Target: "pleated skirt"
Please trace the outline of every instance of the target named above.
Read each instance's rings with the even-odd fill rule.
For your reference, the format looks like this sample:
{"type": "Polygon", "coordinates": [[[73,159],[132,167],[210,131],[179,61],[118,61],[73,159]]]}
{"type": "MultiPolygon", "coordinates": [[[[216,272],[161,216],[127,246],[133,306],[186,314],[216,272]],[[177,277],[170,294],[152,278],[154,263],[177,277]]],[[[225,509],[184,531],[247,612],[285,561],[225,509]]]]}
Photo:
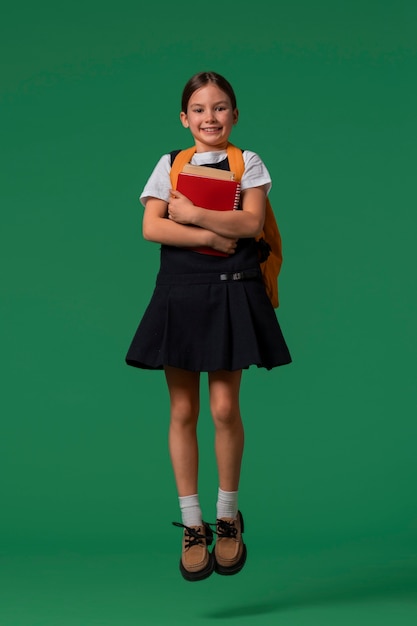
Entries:
{"type": "Polygon", "coordinates": [[[161,264],[153,294],[135,333],[126,356],[126,364],[139,368],[159,370],[170,366],[198,372],[247,369],[252,365],[268,369],[290,363],[291,356],[282,332],[275,312],[265,291],[253,240],[241,240],[235,254],[228,257],[219,257],[168,246],[161,246],[161,264]]]}

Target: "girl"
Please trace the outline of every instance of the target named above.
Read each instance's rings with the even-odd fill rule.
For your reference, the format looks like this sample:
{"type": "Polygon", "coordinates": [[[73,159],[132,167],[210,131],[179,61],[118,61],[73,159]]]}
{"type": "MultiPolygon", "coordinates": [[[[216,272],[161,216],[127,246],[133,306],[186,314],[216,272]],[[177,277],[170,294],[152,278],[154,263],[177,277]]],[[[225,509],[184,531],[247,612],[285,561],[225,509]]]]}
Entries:
{"type": "MultiPolygon", "coordinates": [[[[127,353],[126,362],[131,366],[164,371],[170,398],[169,448],[178,493],[182,522],[173,524],[184,529],[180,570],[186,581],[206,579],[213,571],[227,576],[241,571],[246,559],[246,547],[243,541],[243,517],[238,508],[238,491],[244,440],[239,400],[242,371],[252,365],[269,369],[292,361],[273,308],[266,294],[260,271],[255,237],[263,228],[266,196],[271,186],[270,174],[257,154],[246,149],[243,153],[245,169],[241,182],[241,199],[239,211],[214,211],[195,206],[184,195],[171,188],[170,171],[174,154],[165,154],[157,163],[141,195],[141,201],[145,207],[143,222],[144,239],[161,244],[160,267],[154,292],[127,353]],[[208,373],[210,408],[215,428],[215,449],[219,480],[217,501],[216,544],[212,552],[208,550],[214,536],[209,524],[203,521],[198,496],[198,453],[197,428],[201,371],[208,373]],[[202,254],[191,249],[199,246],[208,246],[224,255],[202,254]]],[[[193,136],[196,150],[190,163],[230,170],[227,158],[228,139],[239,115],[233,88],[225,78],[214,72],[201,72],[190,78],[183,91],[180,120],[193,136]]]]}

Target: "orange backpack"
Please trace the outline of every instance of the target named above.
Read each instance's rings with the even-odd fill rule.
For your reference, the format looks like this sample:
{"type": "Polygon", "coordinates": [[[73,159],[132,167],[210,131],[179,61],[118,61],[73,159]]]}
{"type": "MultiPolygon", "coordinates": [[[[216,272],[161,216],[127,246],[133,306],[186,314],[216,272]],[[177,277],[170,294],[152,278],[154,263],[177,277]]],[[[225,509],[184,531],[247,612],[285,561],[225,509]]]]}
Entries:
{"type": "MultiPolygon", "coordinates": [[[[255,239],[259,244],[260,256],[259,261],[265,287],[268,296],[274,308],[279,307],[278,288],[278,277],[282,263],[282,244],[280,232],[268,197],[266,197],[266,209],[264,227],[262,231],[255,239]]],[[[189,163],[196,150],[195,146],[181,151],[176,155],[172,165],[170,175],[173,189],[176,189],[178,175],[182,170],[185,164],[189,163]]],[[[244,172],[244,163],[242,151],[234,145],[229,143],[227,147],[227,154],[230,170],[234,172],[236,180],[240,181],[244,172]]]]}

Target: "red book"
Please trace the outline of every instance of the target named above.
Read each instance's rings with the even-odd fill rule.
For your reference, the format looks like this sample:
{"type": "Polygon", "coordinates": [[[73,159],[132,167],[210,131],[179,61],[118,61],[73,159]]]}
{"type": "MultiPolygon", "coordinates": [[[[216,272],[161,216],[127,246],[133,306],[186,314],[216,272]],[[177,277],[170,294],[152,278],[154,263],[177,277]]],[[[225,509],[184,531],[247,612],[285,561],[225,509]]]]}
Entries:
{"type": "MultiPolygon", "coordinates": [[[[196,206],[211,210],[225,211],[238,209],[240,197],[240,183],[234,180],[221,178],[217,178],[216,169],[212,167],[213,171],[213,176],[209,176],[182,172],[178,175],[177,190],[184,194],[196,206]]],[[[192,248],[196,252],[220,256],[228,256],[228,254],[217,251],[209,247],[192,248]]]]}

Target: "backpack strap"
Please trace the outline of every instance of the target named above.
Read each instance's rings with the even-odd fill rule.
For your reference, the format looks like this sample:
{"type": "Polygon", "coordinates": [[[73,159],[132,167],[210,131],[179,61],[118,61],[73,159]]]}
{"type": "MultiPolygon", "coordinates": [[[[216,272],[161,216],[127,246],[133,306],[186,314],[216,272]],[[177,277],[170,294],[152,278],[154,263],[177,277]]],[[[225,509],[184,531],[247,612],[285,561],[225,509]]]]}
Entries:
{"type": "MultiPolygon", "coordinates": [[[[275,309],[279,306],[277,278],[281,269],[282,261],[282,243],[280,233],[268,195],[266,197],[265,218],[264,227],[261,233],[255,238],[259,242],[265,242],[269,251],[267,255],[267,262],[261,262],[261,268],[264,282],[267,293],[275,309]]],[[[241,180],[244,170],[244,164],[242,151],[230,143],[227,148],[227,153],[229,162],[230,170],[234,172],[237,180],[241,180]]]]}
{"type": "Polygon", "coordinates": [[[245,167],[244,163],[242,150],[238,148],[233,144],[229,143],[227,147],[227,155],[229,163],[230,170],[235,173],[235,180],[240,181],[243,175],[245,167]]]}
{"type": "Polygon", "coordinates": [[[170,174],[172,188],[176,190],[178,176],[185,164],[189,163],[192,157],[196,151],[196,147],[193,146],[187,149],[179,151],[175,157],[172,163],[170,174]]]}

